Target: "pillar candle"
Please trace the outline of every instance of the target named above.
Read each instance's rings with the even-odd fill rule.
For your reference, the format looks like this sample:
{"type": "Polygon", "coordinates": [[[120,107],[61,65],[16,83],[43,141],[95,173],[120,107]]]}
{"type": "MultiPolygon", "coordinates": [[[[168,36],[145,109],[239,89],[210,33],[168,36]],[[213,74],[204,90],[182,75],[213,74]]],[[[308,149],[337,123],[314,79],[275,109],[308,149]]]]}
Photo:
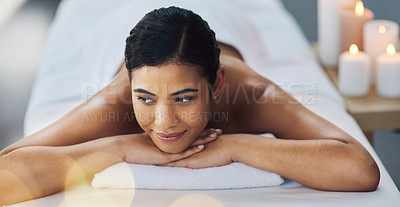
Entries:
{"type": "Polygon", "coordinates": [[[322,64],[330,66],[337,66],[338,59],[340,52],[340,26],[339,11],[342,6],[354,5],[356,0],[318,0],[318,42],[321,60],[322,64]]]}
{"type": "Polygon", "coordinates": [[[363,32],[364,24],[370,21],[374,18],[374,14],[369,10],[364,8],[362,1],[357,1],[355,7],[343,7],[340,11],[340,20],[341,42],[341,52],[347,51],[351,44],[355,44],[359,46],[359,50],[364,50],[363,45],[363,32]]]}
{"type": "Polygon", "coordinates": [[[378,57],[377,62],[377,81],[376,85],[378,94],[383,97],[390,98],[400,98],[400,55],[396,53],[394,45],[388,44],[386,54],[382,54],[378,57]]]}
{"type": "Polygon", "coordinates": [[[343,95],[348,96],[362,96],[367,94],[369,90],[370,82],[370,59],[367,54],[363,52],[359,52],[356,44],[352,44],[347,52],[342,53],[339,58],[339,89],[343,95]]]}
{"type": "Polygon", "coordinates": [[[384,54],[386,49],[387,45],[391,44],[396,45],[398,44],[399,33],[399,29],[398,25],[394,22],[386,20],[375,20],[366,23],[364,27],[364,49],[367,54],[371,57],[371,83],[375,85],[376,79],[376,59],[379,55],[384,54]]]}
{"type": "Polygon", "coordinates": [[[343,7],[349,7],[354,8],[355,4],[356,4],[357,0],[339,0],[340,6],[343,7]]]}

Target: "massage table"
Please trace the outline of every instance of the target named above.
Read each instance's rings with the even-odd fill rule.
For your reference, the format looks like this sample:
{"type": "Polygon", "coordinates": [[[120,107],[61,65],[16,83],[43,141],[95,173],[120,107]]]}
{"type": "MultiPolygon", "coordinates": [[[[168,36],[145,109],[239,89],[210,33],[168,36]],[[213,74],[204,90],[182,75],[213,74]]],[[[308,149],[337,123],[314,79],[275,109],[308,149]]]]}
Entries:
{"type": "MultiPolygon", "coordinates": [[[[319,64],[317,58],[298,25],[279,0],[230,0],[229,4],[236,7],[225,10],[235,13],[238,19],[232,22],[246,24],[248,31],[257,30],[255,37],[243,37],[245,44],[235,46],[250,53],[245,55],[245,60],[257,72],[273,81],[293,96],[309,109],[341,128],[362,143],[375,159],[380,169],[381,175],[379,187],[374,192],[334,192],[315,190],[285,178],[284,184],[278,186],[222,190],[150,190],[116,189],[95,189],[88,185],[80,185],[49,196],[12,205],[13,206],[161,206],[319,206],[400,206],[400,194],[381,161],[355,121],[347,112],[343,100],[319,64]],[[255,48],[252,53],[247,49],[245,47],[255,48]]],[[[109,83],[123,59],[124,41],[130,30],[140,18],[159,4],[144,5],[143,1],[135,0],[63,0],[60,4],[49,33],[46,51],[39,69],[26,115],[24,128],[26,137],[55,121],[109,83]],[[136,22],[122,21],[120,14],[129,13],[127,18],[136,19],[136,22]],[[107,60],[95,56],[107,55],[107,60]],[[129,8],[136,11],[129,12],[129,8]]],[[[229,31],[224,31],[204,15],[199,13],[216,32],[218,40],[229,31]]],[[[208,1],[210,7],[227,6],[221,1],[208,1]]],[[[160,4],[171,4],[166,0],[162,0],[160,4]]],[[[224,39],[229,43],[229,35],[224,39]]]]}

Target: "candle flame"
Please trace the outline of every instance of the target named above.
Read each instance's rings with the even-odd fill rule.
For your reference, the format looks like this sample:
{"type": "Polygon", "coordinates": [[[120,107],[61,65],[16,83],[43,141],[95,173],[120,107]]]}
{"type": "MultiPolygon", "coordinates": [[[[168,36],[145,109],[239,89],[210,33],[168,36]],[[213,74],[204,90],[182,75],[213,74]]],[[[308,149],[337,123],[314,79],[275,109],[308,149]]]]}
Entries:
{"type": "Polygon", "coordinates": [[[394,56],[396,54],[396,50],[393,44],[388,44],[386,50],[387,55],[394,56]]]}
{"type": "Polygon", "coordinates": [[[379,26],[378,31],[382,34],[386,32],[386,30],[385,26],[379,26]]]}
{"type": "Polygon", "coordinates": [[[355,44],[351,44],[351,46],[349,48],[349,53],[352,55],[356,55],[357,54],[359,50],[358,51],[358,46],[355,44]]]}
{"type": "Polygon", "coordinates": [[[357,16],[362,16],[364,13],[364,6],[362,1],[360,0],[361,1],[357,1],[356,4],[355,8],[355,12],[357,16]]]}

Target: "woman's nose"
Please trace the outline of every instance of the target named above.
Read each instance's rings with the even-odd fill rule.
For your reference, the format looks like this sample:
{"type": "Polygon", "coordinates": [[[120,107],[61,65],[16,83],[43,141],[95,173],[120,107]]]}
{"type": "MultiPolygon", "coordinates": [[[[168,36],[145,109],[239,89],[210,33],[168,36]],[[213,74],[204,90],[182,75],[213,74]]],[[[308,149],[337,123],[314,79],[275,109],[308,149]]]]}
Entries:
{"type": "Polygon", "coordinates": [[[174,112],[173,107],[169,104],[161,104],[157,106],[157,108],[155,116],[155,124],[159,126],[162,126],[166,128],[175,126],[179,121],[174,112]]]}

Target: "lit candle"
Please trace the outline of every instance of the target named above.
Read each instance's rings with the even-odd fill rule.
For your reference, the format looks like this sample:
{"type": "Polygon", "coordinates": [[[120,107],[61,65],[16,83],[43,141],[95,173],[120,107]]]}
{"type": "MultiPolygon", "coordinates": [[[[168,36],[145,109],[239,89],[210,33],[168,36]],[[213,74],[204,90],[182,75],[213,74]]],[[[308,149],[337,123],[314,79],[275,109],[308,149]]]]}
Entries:
{"type": "Polygon", "coordinates": [[[324,65],[333,66],[337,66],[338,58],[340,54],[340,24],[339,11],[341,7],[355,4],[356,0],[318,0],[318,38],[319,54],[321,61],[324,65]]]}
{"type": "Polygon", "coordinates": [[[363,52],[359,52],[358,48],[356,44],[352,44],[347,52],[342,53],[339,58],[339,89],[343,95],[348,96],[362,96],[367,94],[369,90],[370,80],[370,59],[367,54],[363,52]]]}
{"type": "Polygon", "coordinates": [[[377,81],[376,85],[378,94],[383,97],[390,98],[396,98],[400,97],[400,55],[396,53],[394,45],[390,44],[386,48],[386,53],[379,56],[377,60],[377,81]]]}
{"type": "Polygon", "coordinates": [[[397,23],[391,21],[385,20],[375,20],[366,23],[364,27],[364,50],[371,58],[371,83],[375,85],[376,79],[376,58],[380,55],[385,53],[386,47],[388,44],[396,45],[398,44],[399,32],[399,28],[397,23]]]}
{"type": "Polygon", "coordinates": [[[357,1],[355,7],[344,7],[340,10],[341,42],[341,53],[347,50],[351,44],[356,44],[359,46],[359,50],[363,50],[363,28],[365,23],[370,21],[374,18],[374,14],[370,10],[366,9],[361,1],[357,1]]]}

